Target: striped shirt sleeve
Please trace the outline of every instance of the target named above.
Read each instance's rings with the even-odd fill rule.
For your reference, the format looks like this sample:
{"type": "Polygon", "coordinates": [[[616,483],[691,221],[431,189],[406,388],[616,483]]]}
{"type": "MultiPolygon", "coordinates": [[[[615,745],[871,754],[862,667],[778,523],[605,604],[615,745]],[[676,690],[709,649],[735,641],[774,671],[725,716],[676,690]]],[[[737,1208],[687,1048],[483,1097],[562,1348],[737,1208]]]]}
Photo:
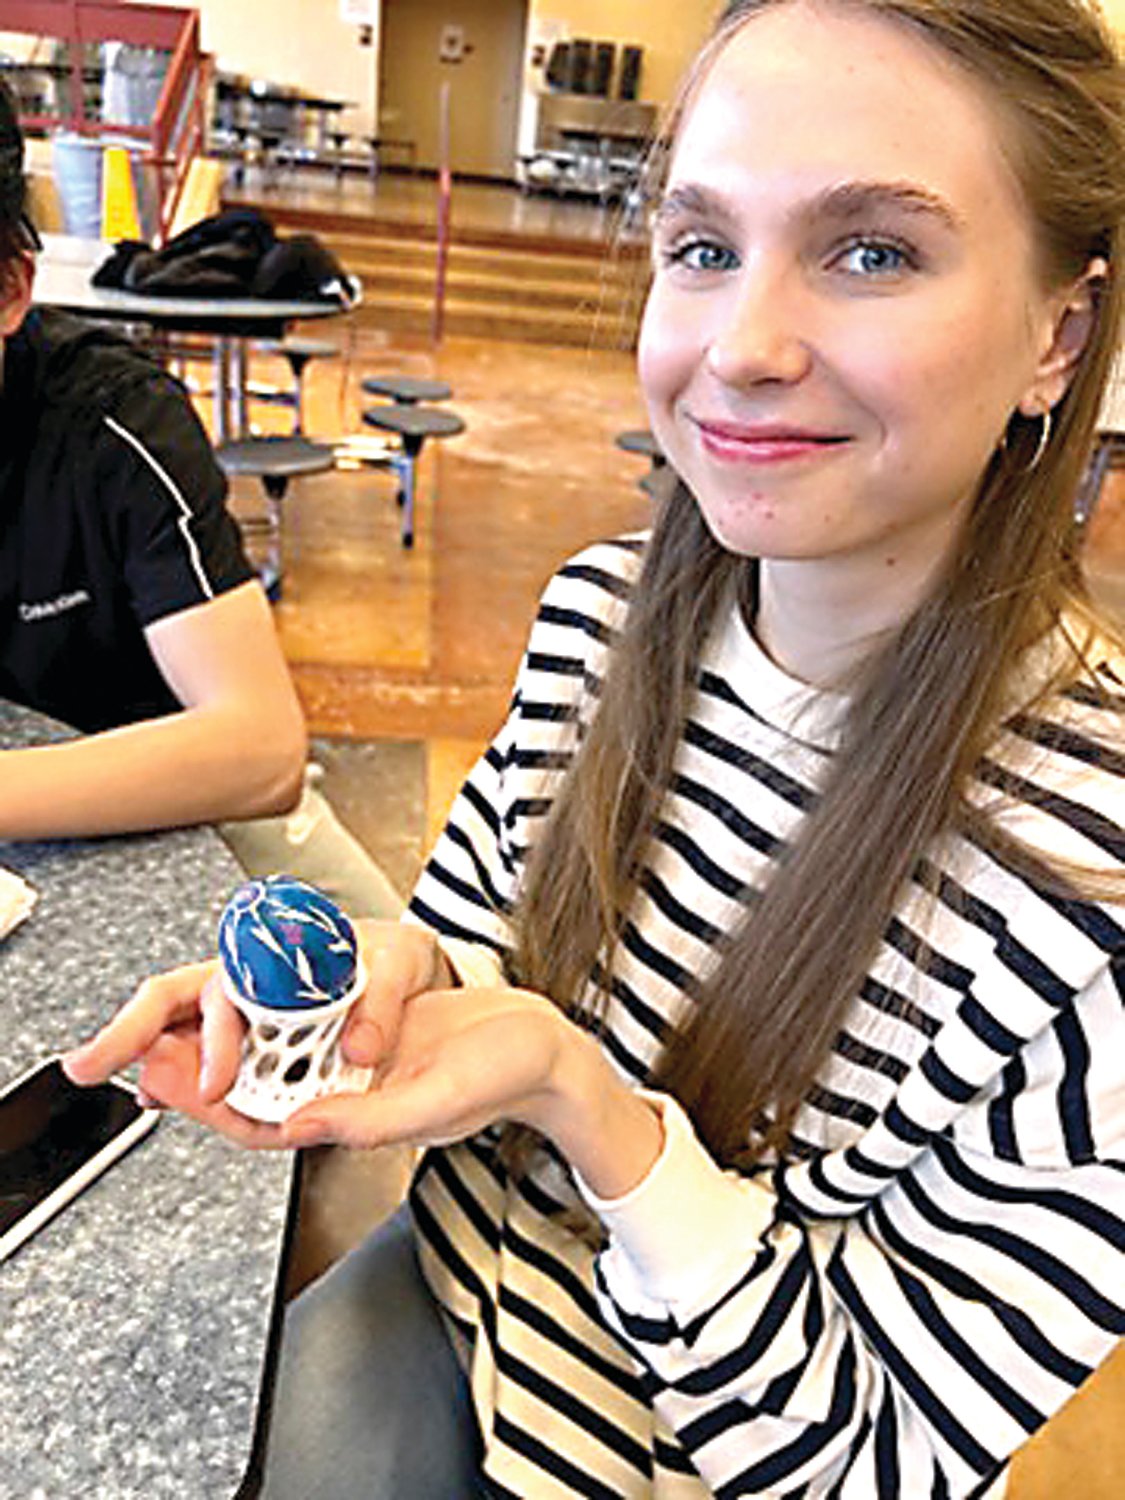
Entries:
{"type": "Polygon", "coordinates": [[[412,897],[408,919],[425,923],[441,935],[447,955],[464,978],[489,975],[488,961],[480,970],[482,949],[492,956],[493,973],[500,974],[511,947],[509,917],[527,851],[523,831],[543,818],[578,746],[582,725],[593,709],[616,616],[621,615],[628,590],[627,577],[640,546],[627,542],[600,544],[566,564],[546,588],[516,681],[507,720],[466,780],[412,897]]]}
{"type": "MultiPolygon", "coordinates": [[[[970,1496],[987,1489],[1014,1453],[1111,1352],[1125,1331],[1125,937],[1120,910],[1041,891],[972,850],[945,858],[925,962],[959,998],[857,1141],[744,1178],[719,1171],[670,1100],[669,1161],[623,1205],[599,1206],[612,1239],[598,1263],[598,1294],[605,1316],[650,1372],[654,1405],[681,1440],[715,1495],[806,1494],[847,1497],[970,1496]]],[[[1037,847],[1106,871],[1121,861],[1122,785],[1108,748],[1092,775],[1089,754],[1111,736],[1104,722],[1101,736],[1077,732],[1062,761],[1000,753],[995,764],[1021,768],[1004,778],[1008,825],[1037,847]]],[[[920,953],[905,909],[891,929],[886,975],[920,953]]],[[[867,1091],[858,1086],[837,1091],[853,1103],[867,1091]]]]}
{"type": "MultiPolygon", "coordinates": [[[[888,1130],[887,1164],[863,1162],[869,1180],[885,1179],[877,1192],[834,1166],[815,1188],[780,1170],[749,1179],[719,1171],[674,1101],[663,1099],[667,1144],[657,1168],[625,1201],[595,1204],[611,1235],[598,1266],[598,1295],[605,1317],[650,1371],[653,1401],[717,1496],[791,1493],[891,1500],[916,1495],[969,1496],[991,1481],[1011,1456],[1112,1350],[1125,1328],[1125,1139],[1107,1142],[1105,1158],[1056,1169],[1009,1164],[958,1147],[944,1129],[933,1137],[916,1121],[902,1127],[897,1154],[909,1164],[890,1167],[896,1137],[888,1130]]],[[[1080,1015],[1120,1006],[1120,978],[1103,972],[1076,1005],[1080,1015]]]]}

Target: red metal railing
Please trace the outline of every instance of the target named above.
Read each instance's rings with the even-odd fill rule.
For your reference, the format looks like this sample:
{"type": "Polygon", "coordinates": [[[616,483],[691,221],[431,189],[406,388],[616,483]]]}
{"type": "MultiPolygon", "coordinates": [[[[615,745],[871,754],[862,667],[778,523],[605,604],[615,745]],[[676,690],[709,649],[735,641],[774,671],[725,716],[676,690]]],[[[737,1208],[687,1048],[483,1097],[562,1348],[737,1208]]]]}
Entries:
{"type": "Polygon", "coordinates": [[[198,13],[194,10],[102,0],[4,0],[0,8],[0,26],[6,31],[66,42],[65,89],[60,90],[69,106],[53,114],[30,112],[20,114],[24,130],[66,129],[83,135],[145,142],[142,161],[155,175],[158,206],[158,237],[163,237],[172,221],[192,160],[204,148],[206,123],[205,109],[210,61],[201,51],[198,13]],[[87,116],[85,99],[85,58],[88,45],[114,41],[169,52],[170,60],[152,120],[140,125],[87,116]]]}

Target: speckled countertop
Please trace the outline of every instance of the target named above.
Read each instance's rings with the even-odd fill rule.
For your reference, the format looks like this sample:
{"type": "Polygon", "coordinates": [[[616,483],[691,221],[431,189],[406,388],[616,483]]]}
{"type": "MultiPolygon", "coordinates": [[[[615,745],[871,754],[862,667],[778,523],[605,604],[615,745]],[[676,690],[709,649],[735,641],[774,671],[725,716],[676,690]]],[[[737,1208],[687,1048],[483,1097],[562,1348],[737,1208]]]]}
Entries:
{"type": "MultiPolygon", "coordinates": [[[[183,1119],[167,1116],[147,1138],[0,1267],[0,1500],[209,1500],[233,1496],[248,1460],[292,1165],[290,1155],[244,1153],[183,1119]]],[[[28,844],[0,843],[0,863],[22,875],[40,895],[30,919],[0,944],[0,1079],[8,1079],[95,1029],[146,974],[211,953],[219,909],[241,874],[216,833],[198,828],[150,837],[28,844]]],[[[43,739],[44,723],[0,702],[0,747],[43,739]]]]}

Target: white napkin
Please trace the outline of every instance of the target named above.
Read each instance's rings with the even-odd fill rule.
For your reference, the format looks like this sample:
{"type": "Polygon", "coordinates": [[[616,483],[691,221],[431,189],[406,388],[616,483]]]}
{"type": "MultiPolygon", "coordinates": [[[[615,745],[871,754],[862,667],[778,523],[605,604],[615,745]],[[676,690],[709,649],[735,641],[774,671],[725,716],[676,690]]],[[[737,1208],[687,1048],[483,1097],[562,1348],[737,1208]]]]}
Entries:
{"type": "Polygon", "coordinates": [[[29,916],[37,898],[35,890],[16,874],[0,866],[0,939],[6,937],[18,924],[29,916]]]}

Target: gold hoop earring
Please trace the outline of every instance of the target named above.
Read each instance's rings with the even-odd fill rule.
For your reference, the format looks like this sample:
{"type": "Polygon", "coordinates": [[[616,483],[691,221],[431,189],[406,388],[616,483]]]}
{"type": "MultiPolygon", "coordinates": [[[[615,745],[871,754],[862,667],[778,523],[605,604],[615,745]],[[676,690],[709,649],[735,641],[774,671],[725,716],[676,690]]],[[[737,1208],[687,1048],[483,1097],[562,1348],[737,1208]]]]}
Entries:
{"type": "MultiPolygon", "coordinates": [[[[1024,474],[1034,471],[1042,460],[1050,440],[1052,428],[1052,412],[1050,408],[1039,414],[1041,429],[1035,449],[1029,461],[1018,468],[1012,468],[1011,473],[1024,474]]],[[[1001,442],[1001,447],[1006,460],[1010,453],[1008,429],[1006,429],[1001,442]]]]}

